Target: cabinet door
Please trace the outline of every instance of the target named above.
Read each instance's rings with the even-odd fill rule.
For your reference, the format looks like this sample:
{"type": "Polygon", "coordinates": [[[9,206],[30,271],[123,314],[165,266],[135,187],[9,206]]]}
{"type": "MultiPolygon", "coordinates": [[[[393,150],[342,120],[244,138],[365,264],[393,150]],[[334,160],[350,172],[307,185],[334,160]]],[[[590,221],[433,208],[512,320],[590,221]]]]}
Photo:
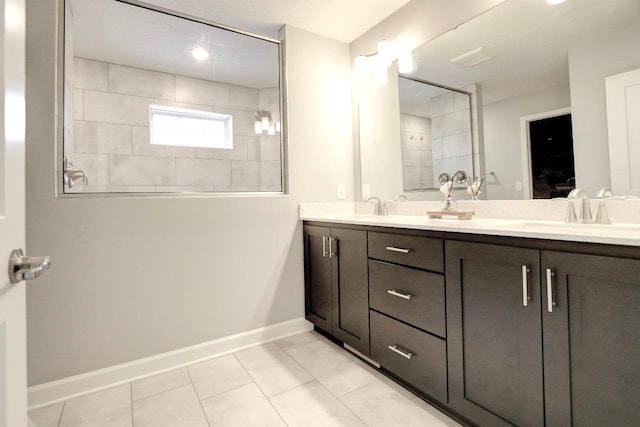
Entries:
{"type": "Polygon", "coordinates": [[[483,426],[544,426],[540,281],[539,252],[535,250],[483,244],[446,241],[447,324],[449,375],[449,404],[464,416],[483,426]]]}
{"type": "Polygon", "coordinates": [[[328,240],[330,233],[330,228],[311,226],[304,226],[304,252],[305,274],[305,318],[324,331],[331,333],[333,328],[332,293],[332,277],[331,260],[328,255],[328,240]]]}
{"type": "Polygon", "coordinates": [[[331,257],[333,273],[333,306],[334,310],[333,327],[334,336],[367,356],[370,354],[369,343],[369,319],[368,284],[367,231],[331,228],[332,242],[332,251],[335,255],[331,257]]]}
{"type": "Polygon", "coordinates": [[[542,252],[543,292],[544,303],[543,310],[545,397],[547,426],[637,426],[640,422],[640,407],[638,401],[640,387],[640,260],[634,260],[566,253],[542,252]],[[547,269],[553,274],[547,284],[547,269]]]}

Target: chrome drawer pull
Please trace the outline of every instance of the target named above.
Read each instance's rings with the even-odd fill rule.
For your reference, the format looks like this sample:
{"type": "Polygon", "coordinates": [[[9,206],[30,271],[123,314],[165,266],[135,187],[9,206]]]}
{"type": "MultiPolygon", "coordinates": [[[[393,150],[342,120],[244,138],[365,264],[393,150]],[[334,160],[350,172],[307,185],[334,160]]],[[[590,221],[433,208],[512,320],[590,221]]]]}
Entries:
{"type": "Polygon", "coordinates": [[[322,254],[323,258],[327,256],[328,253],[326,249],[326,236],[323,235],[322,238],[322,254]]]}
{"type": "Polygon", "coordinates": [[[406,294],[400,293],[395,290],[387,290],[388,295],[389,294],[403,299],[410,300],[412,296],[411,294],[406,294]]]}
{"type": "Polygon", "coordinates": [[[553,279],[552,279],[555,274],[552,270],[547,268],[546,270],[547,292],[547,309],[549,313],[553,312],[553,307],[557,306],[557,301],[556,303],[554,292],[553,279]]]}
{"type": "Polygon", "coordinates": [[[528,276],[528,272],[529,274],[530,270],[526,265],[522,265],[522,303],[524,307],[528,307],[528,302],[532,299],[529,295],[528,276]]]}
{"type": "Polygon", "coordinates": [[[412,358],[412,354],[413,353],[404,351],[401,349],[396,345],[390,345],[388,346],[389,350],[390,350],[410,360],[412,358]]]}
{"type": "Polygon", "coordinates": [[[395,252],[407,254],[410,252],[410,249],[399,248],[390,246],[387,246],[385,250],[395,252]]]}

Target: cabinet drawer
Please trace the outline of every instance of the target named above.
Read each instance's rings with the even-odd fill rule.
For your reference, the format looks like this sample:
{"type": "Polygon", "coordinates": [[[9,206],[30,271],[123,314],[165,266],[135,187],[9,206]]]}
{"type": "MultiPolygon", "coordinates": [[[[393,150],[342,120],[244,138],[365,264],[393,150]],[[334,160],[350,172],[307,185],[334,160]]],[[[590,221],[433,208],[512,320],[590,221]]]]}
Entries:
{"type": "Polygon", "coordinates": [[[430,238],[374,232],[369,232],[368,247],[369,257],[384,261],[388,261],[399,264],[421,268],[439,272],[443,272],[444,269],[443,240],[430,238]]]}
{"type": "Polygon", "coordinates": [[[432,273],[378,261],[369,260],[369,299],[370,307],[403,321],[442,337],[446,337],[445,298],[444,278],[441,274],[432,273]]]}
{"type": "Polygon", "coordinates": [[[385,316],[374,311],[370,311],[371,342],[371,357],[389,371],[441,402],[446,403],[447,399],[446,345],[445,341],[385,316]]]}

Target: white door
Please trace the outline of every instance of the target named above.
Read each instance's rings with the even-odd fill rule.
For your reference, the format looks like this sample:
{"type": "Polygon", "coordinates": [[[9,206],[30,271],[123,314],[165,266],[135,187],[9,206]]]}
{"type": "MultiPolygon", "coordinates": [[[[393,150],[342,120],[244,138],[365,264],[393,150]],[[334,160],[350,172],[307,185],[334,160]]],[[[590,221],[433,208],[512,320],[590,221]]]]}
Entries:
{"type": "Polygon", "coordinates": [[[605,79],[606,87],[607,113],[610,163],[611,188],[617,196],[630,195],[640,196],[640,119],[640,69],[608,77],[605,79]]]}
{"type": "MultiPolygon", "coordinates": [[[[8,262],[14,249],[25,247],[25,34],[25,0],[0,0],[0,187],[0,270],[0,427],[23,427],[27,426],[26,401],[26,336],[25,281],[11,282],[10,273],[13,269],[8,262]]],[[[23,259],[31,269],[40,269],[30,274],[35,277],[43,269],[48,267],[49,261],[23,259]]],[[[17,276],[18,280],[25,274],[19,271],[17,276]]]]}

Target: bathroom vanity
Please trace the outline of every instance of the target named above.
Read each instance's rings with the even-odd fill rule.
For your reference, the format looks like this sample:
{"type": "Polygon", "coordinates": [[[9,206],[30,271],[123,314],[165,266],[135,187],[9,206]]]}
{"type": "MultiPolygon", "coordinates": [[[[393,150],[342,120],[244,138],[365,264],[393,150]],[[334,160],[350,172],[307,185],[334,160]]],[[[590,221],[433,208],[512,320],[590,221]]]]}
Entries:
{"type": "Polygon", "coordinates": [[[637,425],[640,415],[637,397],[640,393],[640,265],[640,227],[630,225],[619,233],[613,228],[584,233],[555,223],[480,219],[465,221],[430,220],[425,217],[356,215],[302,215],[304,224],[306,315],[317,327],[379,363],[382,369],[441,407],[471,423],[483,426],[568,426],[637,425]]]}

